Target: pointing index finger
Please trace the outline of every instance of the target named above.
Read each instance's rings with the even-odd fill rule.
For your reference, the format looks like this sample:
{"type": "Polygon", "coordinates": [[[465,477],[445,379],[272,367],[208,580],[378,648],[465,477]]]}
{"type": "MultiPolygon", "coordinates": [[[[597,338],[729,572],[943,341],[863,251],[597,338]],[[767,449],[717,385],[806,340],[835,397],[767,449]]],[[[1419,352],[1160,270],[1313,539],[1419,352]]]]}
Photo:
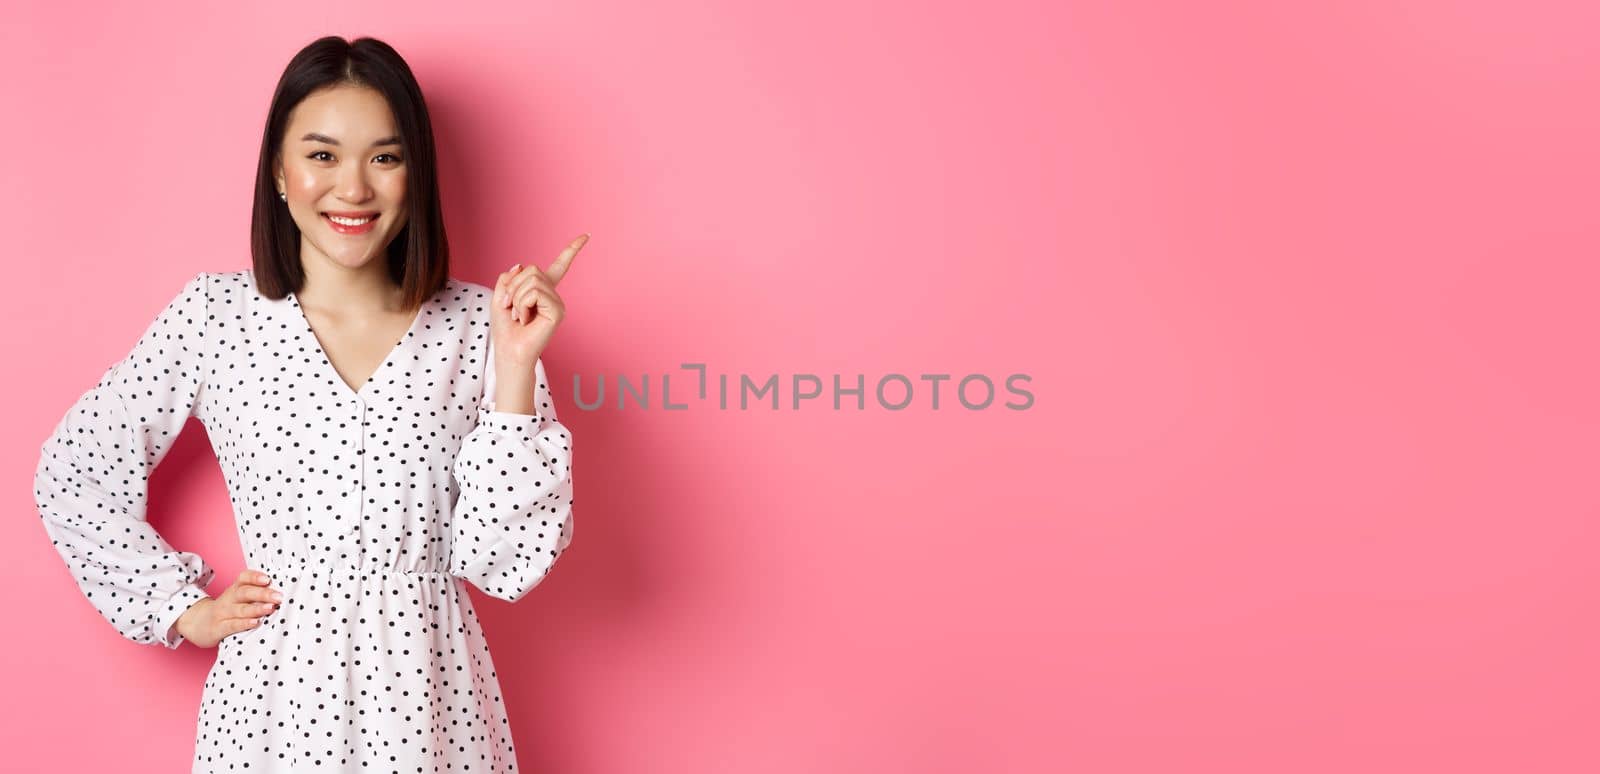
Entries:
{"type": "Polygon", "coordinates": [[[587,232],[566,247],[545,272],[552,286],[559,283],[568,269],[575,255],[587,242],[590,236],[587,232]]]}

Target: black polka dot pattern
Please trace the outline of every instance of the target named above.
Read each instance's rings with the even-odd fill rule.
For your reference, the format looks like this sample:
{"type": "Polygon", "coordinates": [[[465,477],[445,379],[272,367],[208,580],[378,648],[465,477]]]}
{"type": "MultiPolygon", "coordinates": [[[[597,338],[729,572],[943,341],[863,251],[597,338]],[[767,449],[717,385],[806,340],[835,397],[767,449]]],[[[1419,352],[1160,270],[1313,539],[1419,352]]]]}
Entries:
{"type": "Polygon", "coordinates": [[[490,288],[454,279],[424,303],[411,327],[365,384],[353,389],[333,369],[294,295],[274,301],[257,293],[252,272],[200,273],[166,306],[126,356],[76,401],[44,444],[35,479],[35,498],[46,530],[84,595],[123,637],[175,649],[184,641],[173,626],[213,579],[214,571],[196,554],[174,550],[146,521],[148,480],[191,415],[205,426],[226,480],[247,565],[267,572],[286,599],[260,626],[223,638],[205,684],[197,725],[194,771],[514,772],[517,761],[495,667],[464,582],[505,601],[518,601],[543,580],[572,539],[571,436],[557,418],[542,362],[535,363],[535,414],[496,411],[489,320],[490,288]]]}

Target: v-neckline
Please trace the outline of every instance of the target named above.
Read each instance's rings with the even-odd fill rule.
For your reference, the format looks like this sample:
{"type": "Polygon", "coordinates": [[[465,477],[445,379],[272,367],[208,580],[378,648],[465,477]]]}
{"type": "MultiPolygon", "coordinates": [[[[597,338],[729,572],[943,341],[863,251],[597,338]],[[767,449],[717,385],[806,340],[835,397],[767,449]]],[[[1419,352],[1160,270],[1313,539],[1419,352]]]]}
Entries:
{"type": "Polygon", "coordinates": [[[298,315],[305,333],[310,337],[312,346],[325,365],[328,373],[336,387],[340,389],[349,397],[362,400],[376,378],[393,362],[408,340],[412,338],[419,328],[432,300],[431,296],[420,304],[415,316],[405,332],[391,348],[377,367],[368,375],[359,388],[351,387],[340,374],[332,362],[303,309],[295,292],[290,291],[287,296],[298,315]]]}

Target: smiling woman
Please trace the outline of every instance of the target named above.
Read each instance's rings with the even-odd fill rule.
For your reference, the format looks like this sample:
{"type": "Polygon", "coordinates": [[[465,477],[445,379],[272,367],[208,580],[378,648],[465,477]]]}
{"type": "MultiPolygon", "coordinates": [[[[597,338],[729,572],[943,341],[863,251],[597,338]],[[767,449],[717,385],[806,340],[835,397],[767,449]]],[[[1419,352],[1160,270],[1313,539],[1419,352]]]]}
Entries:
{"type": "Polygon", "coordinates": [[[282,298],[305,283],[306,275],[324,261],[351,268],[379,257],[390,281],[401,290],[398,306],[412,309],[441,288],[448,275],[449,252],[438,192],[432,127],[424,98],[404,60],[382,43],[365,38],[349,45],[347,50],[319,41],[304,49],[288,64],[273,98],[258,161],[256,199],[252,222],[253,261],[264,296],[282,298]]]}
{"type": "Polygon", "coordinates": [[[374,39],[316,41],[291,60],[275,94],[264,134],[257,182],[251,271],[199,271],[171,300],[123,359],[71,408],[42,447],[34,494],[46,530],[86,598],[129,640],[175,648],[185,641],[219,650],[203,687],[193,771],[516,771],[515,747],[497,673],[466,585],[513,603],[543,581],[572,538],[571,433],[560,423],[540,356],[565,312],[556,288],[587,236],[569,245],[548,268],[513,265],[492,288],[450,277],[427,111],[409,69],[393,49],[374,39]],[[191,416],[201,419],[223,471],[248,567],[214,599],[205,590],[216,574],[197,554],[176,551],[145,520],[149,478],[191,416]]]}
{"type": "Polygon", "coordinates": [[[388,245],[406,224],[406,168],[401,153],[401,137],[391,133],[394,120],[385,97],[369,87],[354,85],[340,85],[316,91],[292,109],[287,132],[290,139],[274,163],[281,198],[298,224],[319,216],[335,234],[369,237],[363,240],[320,240],[321,231],[302,229],[304,246],[318,251],[320,258],[357,267],[376,253],[375,246],[388,245]],[[385,135],[366,143],[359,133],[380,131],[385,135]],[[357,201],[366,204],[360,209],[344,208],[357,201]],[[322,131],[304,131],[307,127],[328,127],[322,131]]]}

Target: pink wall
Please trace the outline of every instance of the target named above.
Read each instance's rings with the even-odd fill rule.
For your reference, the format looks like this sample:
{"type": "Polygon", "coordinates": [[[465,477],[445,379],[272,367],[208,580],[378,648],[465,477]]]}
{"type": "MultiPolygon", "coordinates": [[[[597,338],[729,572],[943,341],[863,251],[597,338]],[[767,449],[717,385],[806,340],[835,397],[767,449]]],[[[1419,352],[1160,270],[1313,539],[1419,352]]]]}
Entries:
{"type": "MultiPolygon", "coordinates": [[[[741,3],[194,4],[183,12],[45,3],[9,10],[0,34],[7,169],[0,199],[16,290],[6,308],[8,387],[4,606],[7,766],[22,770],[186,771],[209,650],[139,647],[120,639],[79,594],[39,525],[29,491],[40,442],[194,271],[247,268],[249,186],[270,90],[291,53],[320,34],[376,35],[410,59],[434,111],[458,277],[483,282],[517,259],[545,264],[578,232],[595,235],[561,289],[570,315],[545,358],[576,443],[576,541],[548,582],[515,606],[477,594],[527,772],[1103,772],[1596,771],[1597,679],[1596,310],[1598,13],[1588,3],[1341,2],[1318,10],[1261,2],[809,3],[784,11],[741,3]],[[966,411],[950,396],[903,410],[718,410],[713,399],[681,411],[574,408],[572,376],[663,374],[690,360],[733,375],[1031,374],[1032,409],[966,411]]],[[[202,428],[194,422],[153,482],[154,519],[174,545],[201,553],[228,579],[243,567],[225,488],[202,428]]]]}

